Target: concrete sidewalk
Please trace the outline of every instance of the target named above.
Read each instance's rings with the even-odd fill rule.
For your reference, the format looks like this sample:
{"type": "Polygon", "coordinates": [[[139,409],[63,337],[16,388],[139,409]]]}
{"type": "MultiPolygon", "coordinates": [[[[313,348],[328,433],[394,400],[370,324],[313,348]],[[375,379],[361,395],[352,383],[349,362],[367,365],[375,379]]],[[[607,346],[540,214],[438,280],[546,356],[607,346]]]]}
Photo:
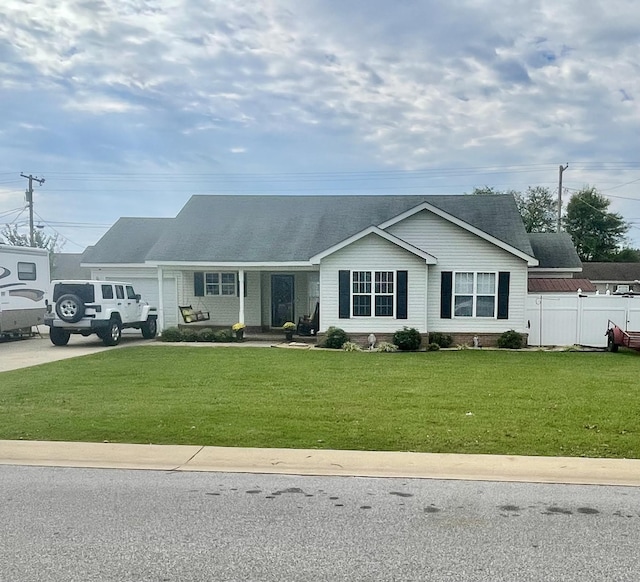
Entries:
{"type": "Polygon", "coordinates": [[[180,471],[267,473],[305,475],[416,478],[547,483],[640,486],[640,460],[573,458],[443,454],[398,452],[352,451],[302,449],[269,449],[160,445],[26,441],[0,440],[0,464],[71,467],[137,469],[180,471]]]}

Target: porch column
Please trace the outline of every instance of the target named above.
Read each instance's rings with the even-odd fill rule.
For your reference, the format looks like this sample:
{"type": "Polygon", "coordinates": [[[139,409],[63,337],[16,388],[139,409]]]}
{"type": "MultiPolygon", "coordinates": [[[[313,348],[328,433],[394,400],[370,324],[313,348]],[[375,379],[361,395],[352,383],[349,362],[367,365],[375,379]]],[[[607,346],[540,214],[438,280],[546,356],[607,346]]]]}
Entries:
{"type": "Polygon", "coordinates": [[[239,289],[239,316],[238,321],[241,323],[245,323],[245,271],[241,268],[238,273],[239,289]]]}
{"type": "Polygon", "coordinates": [[[158,322],[158,331],[161,332],[164,328],[164,305],[163,296],[164,298],[163,285],[164,279],[162,266],[158,266],[158,322]]]}
{"type": "Polygon", "coordinates": [[[425,308],[424,319],[424,327],[425,333],[429,333],[428,309],[429,307],[429,266],[427,263],[425,266],[425,294],[424,292],[425,301],[424,310],[425,308]]]}

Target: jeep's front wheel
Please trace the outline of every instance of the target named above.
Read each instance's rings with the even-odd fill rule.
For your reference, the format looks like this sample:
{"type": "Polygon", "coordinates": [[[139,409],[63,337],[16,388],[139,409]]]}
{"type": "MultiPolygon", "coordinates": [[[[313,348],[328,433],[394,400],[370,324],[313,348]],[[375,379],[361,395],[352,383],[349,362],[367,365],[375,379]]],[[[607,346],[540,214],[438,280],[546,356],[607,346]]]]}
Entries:
{"type": "Polygon", "coordinates": [[[157,330],[157,321],[155,317],[151,317],[146,321],[141,324],[142,337],[145,339],[152,339],[156,336],[157,330]]]}
{"type": "Polygon", "coordinates": [[[104,331],[104,335],[101,336],[103,341],[104,345],[109,346],[115,346],[120,342],[122,333],[122,329],[120,321],[116,320],[110,320],[108,328],[104,331]]]}
{"type": "Polygon", "coordinates": [[[51,327],[49,333],[51,342],[56,346],[64,346],[68,344],[70,337],[70,332],[60,328],[51,327]]]}
{"type": "Polygon", "coordinates": [[[84,316],[85,308],[83,301],[76,294],[65,294],[60,297],[56,303],[55,310],[60,319],[68,323],[76,323],[84,316]]]}

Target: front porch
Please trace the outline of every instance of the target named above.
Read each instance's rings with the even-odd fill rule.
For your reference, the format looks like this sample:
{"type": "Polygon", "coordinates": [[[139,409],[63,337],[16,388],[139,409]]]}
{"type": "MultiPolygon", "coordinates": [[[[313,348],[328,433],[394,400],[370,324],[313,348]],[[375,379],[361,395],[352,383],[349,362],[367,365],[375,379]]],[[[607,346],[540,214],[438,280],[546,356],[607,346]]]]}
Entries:
{"type": "MultiPolygon", "coordinates": [[[[310,333],[311,323],[319,305],[319,271],[299,268],[290,268],[286,270],[260,269],[237,269],[209,267],[176,270],[165,266],[158,268],[158,283],[160,287],[169,275],[176,278],[176,324],[181,328],[229,329],[236,323],[246,324],[246,334],[267,341],[274,338],[264,336],[271,332],[274,337],[283,337],[282,325],[292,321],[300,331],[310,333]]],[[[171,322],[159,321],[161,330],[171,326],[171,322]]],[[[313,330],[317,331],[320,322],[315,318],[313,330]]],[[[158,296],[166,300],[162,288],[158,296]]],[[[161,313],[167,309],[162,305],[158,305],[161,313]]]]}

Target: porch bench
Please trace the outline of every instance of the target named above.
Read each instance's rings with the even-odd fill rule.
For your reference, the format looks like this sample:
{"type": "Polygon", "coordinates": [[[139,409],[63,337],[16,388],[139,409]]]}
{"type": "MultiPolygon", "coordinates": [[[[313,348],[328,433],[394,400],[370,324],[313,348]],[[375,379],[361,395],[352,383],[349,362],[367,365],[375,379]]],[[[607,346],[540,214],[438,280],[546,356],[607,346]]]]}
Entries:
{"type": "Polygon", "coordinates": [[[180,311],[183,319],[185,323],[191,323],[199,321],[206,321],[210,320],[210,315],[208,311],[194,310],[192,306],[188,305],[189,306],[179,306],[180,311]]]}

